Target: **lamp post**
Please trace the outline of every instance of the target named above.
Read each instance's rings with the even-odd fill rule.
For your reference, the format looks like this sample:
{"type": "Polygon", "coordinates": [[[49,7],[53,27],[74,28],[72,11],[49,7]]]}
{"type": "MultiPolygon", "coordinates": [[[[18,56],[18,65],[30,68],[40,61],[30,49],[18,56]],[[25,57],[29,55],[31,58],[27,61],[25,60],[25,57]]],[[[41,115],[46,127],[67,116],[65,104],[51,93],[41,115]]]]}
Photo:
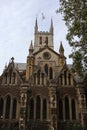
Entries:
{"type": "Polygon", "coordinates": [[[56,87],[56,99],[57,99],[56,103],[57,107],[56,106],[57,110],[57,130],[58,130],[58,126],[59,116],[59,95],[60,91],[58,87],[56,87]]]}

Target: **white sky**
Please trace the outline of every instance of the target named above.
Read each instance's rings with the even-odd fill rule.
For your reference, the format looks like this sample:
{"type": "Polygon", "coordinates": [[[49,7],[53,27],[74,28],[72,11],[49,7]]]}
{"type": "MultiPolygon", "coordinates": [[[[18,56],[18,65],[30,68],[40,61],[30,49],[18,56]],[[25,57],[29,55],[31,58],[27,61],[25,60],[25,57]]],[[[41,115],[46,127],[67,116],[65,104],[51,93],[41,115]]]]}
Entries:
{"type": "Polygon", "coordinates": [[[1,74],[4,68],[5,64],[8,64],[11,57],[13,57],[15,58],[15,62],[21,62],[25,64],[28,53],[29,46],[32,39],[34,42],[34,29],[36,17],[37,17],[39,30],[46,31],[46,30],[48,31],[50,27],[50,22],[52,17],[53,21],[54,27],[54,47],[57,52],[58,52],[60,43],[60,41],[62,41],[65,51],[65,56],[67,57],[67,61],[68,63],[72,63],[71,59],[68,58],[68,56],[71,52],[71,49],[68,44],[66,40],[66,37],[67,29],[62,19],[64,18],[59,14],[55,14],[57,13],[55,12],[59,6],[59,0],[0,0],[0,62],[0,74],[1,74]],[[45,18],[43,21],[42,18],[42,13],[44,13],[45,18]]]}

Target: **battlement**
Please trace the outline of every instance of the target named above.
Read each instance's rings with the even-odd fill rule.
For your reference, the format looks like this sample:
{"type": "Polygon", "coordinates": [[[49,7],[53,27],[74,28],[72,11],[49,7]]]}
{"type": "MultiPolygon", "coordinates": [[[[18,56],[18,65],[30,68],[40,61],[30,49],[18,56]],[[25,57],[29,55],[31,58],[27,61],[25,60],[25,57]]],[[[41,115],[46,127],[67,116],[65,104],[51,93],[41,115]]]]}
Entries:
{"type": "Polygon", "coordinates": [[[37,31],[36,35],[37,34],[46,35],[50,35],[53,34],[49,31],[37,31]]]}

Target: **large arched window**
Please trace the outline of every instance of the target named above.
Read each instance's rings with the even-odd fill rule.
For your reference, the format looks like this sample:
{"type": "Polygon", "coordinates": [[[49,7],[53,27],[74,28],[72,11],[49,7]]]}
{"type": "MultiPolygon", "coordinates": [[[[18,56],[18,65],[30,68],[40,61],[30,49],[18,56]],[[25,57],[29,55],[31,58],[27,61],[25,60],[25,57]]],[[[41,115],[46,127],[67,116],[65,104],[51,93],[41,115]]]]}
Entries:
{"type": "Polygon", "coordinates": [[[30,99],[30,119],[34,119],[34,100],[32,99],[30,99]]]}
{"type": "Polygon", "coordinates": [[[44,73],[42,73],[42,86],[44,83],[44,73]]]}
{"type": "Polygon", "coordinates": [[[54,78],[53,77],[53,71],[51,66],[49,72],[50,70],[50,79],[54,78]]]}
{"type": "Polygon", "coordinates": [[[15,84],[16,80],[16,73],[13,73],[13,84],[15,84]]]}
{"type": "Polygon", "coordinates": [[[63,103],[61,99],[59,101],[59,105],[58,103],[59,107],[59,119],[62,120],[63,120],[63,103]]]}
{"type": "Polygon", "coordinates": [[[47,119],[47,102],[45,98],[43,101],[43,119],[47,119]]]}
{"type": "Polygon", "coordinates": [[[72,120],[75,120],[76,118],[76,108],[74,99],[73,98],[71,102],[72,114],[72,120]]]}
{"type": "Polygon", "coordinates": [[[45,67],[45,71],[48,77],[48,65],[46,63],[44,69],[45,67]]]}
{"type": "Polygon", "coordinates": [[[11,100],[10,96],[7,96],[6,101],[6,107],[5,118],[8,119],[9,119],[10,113],[10,106],[11,100]]]}
{"type": "Polygon", "coordinates": [[[68,78],[69,85],[71,85],[71,73],[70,75],[69,73],[68,78]]]}
{"type": "Polygon", "coordinates": [[[42,44],[42,37],[40,36],[39,40],[39,44],[42,44]]]}
{"type": "Polygon", "coordinates": [[[17,106],[17,100],[15,99],[13,99],[13,103],[12,110],[12,119],[16,119],[17,106]]]}
{"type": "Polygon", "coordinates": [[[69,101],[68,97],[65,97],[65,119],[68,120],[69,120],[69,101]]]}
{"type": "Polygon", "coordinates": [[[37,96],[36,101],[36,119],[40,119],[40,115],[41,107],[41,101],[39,96],[37,96]]]}
{"type": "Polygon", "coordinates": [[[4,102],[2,98],[0,98],[0,119],[3,115],[3,108],[4,102]]]}

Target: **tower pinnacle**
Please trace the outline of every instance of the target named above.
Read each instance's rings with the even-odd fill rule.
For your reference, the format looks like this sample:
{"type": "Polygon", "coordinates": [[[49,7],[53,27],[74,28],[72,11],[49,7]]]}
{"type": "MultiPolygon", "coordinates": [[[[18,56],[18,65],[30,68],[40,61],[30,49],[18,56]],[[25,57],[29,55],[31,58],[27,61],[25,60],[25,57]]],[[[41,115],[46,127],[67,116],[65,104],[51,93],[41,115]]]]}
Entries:
{"type": "Polygon", "coordinates": [[[60,48],[59,49],[60,55],[64,55],[64,49],[61,41],[60,43],[60,48]]]}
{"type": "Polygon", "coordinates": [[[50,33],[54,34],[53,33],[53,20],[51,19],[50,31],[50,33]]]}
{"type": "Polygon", "coordinates": [[[35,33],[39,32],[38,31],[38,26],[37,19],[36,17],[35,28],[35,33]]]}
{"type": "Polygon", "coordinates": [[[33,47],[32,40],[29,48],[29,55],[31,56],[33,53],[33,49],[34,51],[33,47]]]}

